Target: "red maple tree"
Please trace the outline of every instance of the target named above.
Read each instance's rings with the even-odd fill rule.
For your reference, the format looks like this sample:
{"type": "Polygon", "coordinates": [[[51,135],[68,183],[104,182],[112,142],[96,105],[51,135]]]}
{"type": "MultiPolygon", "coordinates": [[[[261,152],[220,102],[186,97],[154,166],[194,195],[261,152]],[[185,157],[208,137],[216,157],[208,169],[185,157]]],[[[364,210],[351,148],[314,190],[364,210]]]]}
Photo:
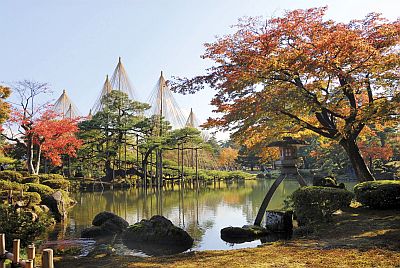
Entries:
{"type": "Polygon", "coordinates": [[[82,145],[82,141],[75,136],[78,131],[78,127],[77,125],[78,119],[65,118],[61,119],[57,119],[57,115],[49,109],[35,122],[31,131],[34,137],[34,143],[45,158],[49,159],[53,165],[58,166],[62,164],[61,156],[64,155],[75,157],[77,149],[82,145]]]}
{"type": "Polygon", "coordinates": [[[48,106],[44,111],[39,113],[34,117],[27,116],[27,113],[22,110],[16,109],[12,110],[8,123],[10,135],[5,138],[15,142],[26,149],[27,156],[26,161],[29,172],[33,174],[38,174],[42,155],[47,159],[49,159],[53,165],[58,166],[62,165],[62,155],[67,155],[72,157],[76,156],[76,153],[82,144],[82,141],[75,136],[79,129],[77,125],[79,118],[72,119],[70,118],[61,118],[48,106]],[[18,133],[13,135],[12,132],[13,126],[18,126],[18,133]]]}

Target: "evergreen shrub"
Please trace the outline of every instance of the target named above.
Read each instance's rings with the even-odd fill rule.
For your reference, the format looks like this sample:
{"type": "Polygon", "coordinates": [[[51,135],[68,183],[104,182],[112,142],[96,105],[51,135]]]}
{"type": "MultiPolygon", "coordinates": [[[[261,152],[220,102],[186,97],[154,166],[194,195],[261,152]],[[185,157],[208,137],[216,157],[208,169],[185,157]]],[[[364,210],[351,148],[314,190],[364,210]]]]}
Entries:
{"type": "Polygon", "coordinates": [[[291,198],[293,203],[293,207],[296,214],[299,225],[304,225],[312,223],[323,222],[330,221],[334,212],[349,206],[353,198],[354,194],[348,190],[336,188],[315,186],[308,186],[306,187],[301,187],[292,194],[291,198]]]}
{"type": "Polygon", "coordinates": [[[12,190],[16,191],[25,190],[23,191],[27,190],[27,186],[19,183],[10,181],[8,180],[0,180],[0,189],[3,190],[12,190]]]}
{"type": "Polygon", "coordinates": [[[16,171],[8,170],[3,170],[5,171],[0,171],[0,180],[8,180],[14,182],[21,182],[23,177],[22,174],[16,171]]]}
{"type": "Polygon", "coordinates": [[[70,184],[71,183],[67,180],[63,179],[50,179],[42,182],[43,185],[46,185],[53,189],[58,189],[67,190],[69,188],[70,184]]]}
{"type": "Polygon", "coordinates": [[[378,181],[371,181],[360,183],[354,186],[354,191],[356,196],[356,200],[362,204],[371,208],[380,209],[400,208],[400,181],[388,180],[380,180],[378,181]]]}
{"type": "Polygon", "coordinates": [[[24,184],[28,187],[27,191],[30,192],[38,192],[41,197],[42,198],[47,195],[50,195],[54,193],[56,191],[49,187],[49,186],[36,183],[26,183],[28,184],[24,184]]]}

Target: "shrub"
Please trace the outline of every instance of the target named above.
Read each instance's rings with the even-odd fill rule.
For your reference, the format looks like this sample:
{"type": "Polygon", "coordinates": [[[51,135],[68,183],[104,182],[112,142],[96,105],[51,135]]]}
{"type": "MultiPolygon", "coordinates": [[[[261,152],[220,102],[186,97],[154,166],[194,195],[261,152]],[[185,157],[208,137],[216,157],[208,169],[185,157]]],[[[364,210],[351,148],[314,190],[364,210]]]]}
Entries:
{"type": "MultiPolygon", "coordinates": [[[[214,178],[211,176],[206,172],[202,170],[199,170],[198,175],[199,179],[207,180],[211,180],[214,178]]],[[[196,177],[195,175],[194,178],[196,177]]]]}
{"type": "Polygon", "coordinates": [[[23,190],[27,190],[27,186],[23,185],[24,184],[19,184],[19,183],[6,180],[0,180],[0,189],[5,190],[13,190],[18,191],[23,190]]]}
{"type": "Polygon", "coordinates": [[[39,181],[39,176],[37,175],[30,175],[32,176],[25,177],[20,181],[23,183],[39,183],[40,179],[39,181]]]}
{"type": "Polygon", "coordinates": [[[249,179],[253,179],[257,176],[255,174],[251,174],[246,172],[240,171],[230,171],[228,174],[228,179],[235,179],[244,180],[249,179]]]}
{"type": "Polygon", "coordinates": [[[27,204],[34,205],[38,204],[41,202],[41,198],[39,193],[35,192],[26,192],[22,195],[24,196],[17,196],[17,200],[19,201],[23,201],[24,205],[26,206],[27,204]]]}
{"type": "Polygon", "coordinates": [[[21,239],[21,246],[25,247],[27,245],[33,242],[36,237],[40,235],[45,232],[46,226],[50,223],[49,219],[46,215],[42,214],[34,221],[32,213],[28,211],[16,211],[13,206],[0,205],[0,233],[6,233],[6,247],[11,249],[13,239],[21,239]]]}
{"type": "Polygon", "coordinates": [[[259,179],[264,179],[267,177],[262,173],[260,173],[256,175],[256,178],[259,179]]]}
{"type": "Polygon", "coordinates": [[[336,178],[335,178],[331,176],[323,177],[315,176],[313,179],[313,186],[331,187],[336,188],[340,188],[344,189],[345,187],[344,183],[342,183],[338,184],[336,178]]]}
{"type": "Polygon", "coordinates": [[[381,180],[379,181],[371,181],[360,183],[354,186],[354,191],[356,196],[356,200],[366,206],[373,208],[379,209],[400,208],[400,181],[388,180],[381,180]]]}
{"type": "Polygon", "coordinates": [[[24,184],[28,187],[28,192],[38,192],[42,199],[44,196],[53,194],[56,191],[54,190],[48,186],[40,184],[34,183],[26,183],[28,184],[24,184]]]}
{"type": "Polygon", "coordinates": [[[8,180],[14,182],[21,182],[22,178],[23,178],[22,174],[16,171],[8,170],[3,170],[5,171],[0,171],[0,180],[8,180]]]}
{"type": "Polygon", "coordinates": [[[50,179],[42,182],[43,185],[46,185],[53,189],[58,189],[67,190],[70,185],[70,182],[68,180],[62,179],[50,179]]]}
{"type": "Polygon", "coordinates": [[[40,174],[38,175],[41,183],[44,181],[49,180],[63,180],[65,179],[62,175],[58,174],[40,174]]]}
{"type": "Polygon", "coordinates": [[[291,197],[299,225],[303,225],[320,221],[329,221],[335,211],[349,206],[354,195],[352,192],[342,189],[327,187],[309,186],[300,188],[293,193],[291,197]]]}
{"type": "Polygon", "coordinates": [[[29,177],[31,174],[27,171],[23,170],[21,171],[22,170],[18,171],[23,177],[29,177]]]}

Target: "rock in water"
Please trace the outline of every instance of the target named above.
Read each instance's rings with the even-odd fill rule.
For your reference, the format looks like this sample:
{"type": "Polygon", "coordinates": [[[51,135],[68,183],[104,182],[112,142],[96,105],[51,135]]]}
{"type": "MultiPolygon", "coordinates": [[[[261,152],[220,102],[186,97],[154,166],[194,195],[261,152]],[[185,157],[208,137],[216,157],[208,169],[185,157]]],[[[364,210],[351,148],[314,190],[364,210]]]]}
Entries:
{"type": "Polygon", "coordinates": [[[110,227],[108,228],[116,229],[117,232],[121,232],[130,225],[129,224],[126,220],[125,220],[119,216],[111,212],[104,211],[96,215],[92,222],[93,225],[96,226],[108,225],[110,227]]]}
{"type": "Polygon", "coordinates": [[[229,243],[240,243],[249,242],[260,238],[261,237],[266,236],[268,233],[267,229],[264,228],[259,226],[250,225],[246,225],[242,227],[228,227],[221,229],[221,239],[229,243]]]}
{"type": "Polygon", "coordinates": [[[128,227],[125,231],[122,236],[124,244],[130,248],[139,249],[148,254],[153,255],[167,255],[182,252],[192,247],[194,240],[187,232],[180,228],[173,225],[171,221],[160,215],[155,215],[149,220],[143,220],[135,224],[128,227]]]}
{"type": "Polygon", "coordinates": [[[84,238],[92,238],[104,236],[109,236],[113,235],[113,233],[106,229],[101,228],[103,227],[97,226],[91,226],[93,227],[86,228],[81,231],[81,237],[84,238]]]}
{"type": "Polygon", "coordinates": [[[54,217],[58,222],[62,221],[67,218],[67,211],[68,205],[64,199],[61,192],[57,191],[51,195],[45,196],[42,201],[41,204],[47,206],[50,210],[54,216],[54,217]]]}
{"type": "Polygon", "coordinates": [[[266,227],[269,231],[274,232],[283,232],[287,233],[292,232],[293,228],[292,217],[293,214],[292,211],[266,211],[266,227]]]}
{"type": "Polygon", "coordinates": [[[92,238],[102,236],[108,236],[123,232],[129,225],[127,221],[115,214],[110,212],[105,211],[96,215],[92,222],[94,226],[84,229],[81,233],[81,237],[88,238],[92,238]]]}

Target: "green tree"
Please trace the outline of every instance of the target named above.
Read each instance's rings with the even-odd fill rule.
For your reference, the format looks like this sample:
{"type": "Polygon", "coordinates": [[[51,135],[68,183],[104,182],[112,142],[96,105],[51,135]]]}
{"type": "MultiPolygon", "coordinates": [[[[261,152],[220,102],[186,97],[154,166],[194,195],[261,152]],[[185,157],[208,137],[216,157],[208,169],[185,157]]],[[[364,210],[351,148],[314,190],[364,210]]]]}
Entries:
{"type": "Polygon", "coordinates": [[[104,165],[105,179],[110,181],[113,177],[112,175],[115,168],[121,168],[126,149],[122,147],[128,144],[133,145],[136,135],[148,130],[147,122],[143,114],[143,112],[151,107],[147,104],[135,101],[129,99],[127,94],[120,91],[113,90],[108,94],[103,97],[101,101],[103,109],[95,114],[91,119],[81,122],[79,126],[80,130],[80,138],[84,140],[84,145],[79,154],[81,160],[85,160],[90,166],[94,159],[99,163],[98,161],[104,165]]]}
{"type": "Polygon", "coordinates": [[[262,159],[258,154],[258,152],[254,149],[256,148],[250,149],[245,146],[242,146],[239,151],[239,152],[236,162],[242,166],[250,168],[253,171],[255,167],[260,165],[261,163],[261,159],[262,159]]]}

